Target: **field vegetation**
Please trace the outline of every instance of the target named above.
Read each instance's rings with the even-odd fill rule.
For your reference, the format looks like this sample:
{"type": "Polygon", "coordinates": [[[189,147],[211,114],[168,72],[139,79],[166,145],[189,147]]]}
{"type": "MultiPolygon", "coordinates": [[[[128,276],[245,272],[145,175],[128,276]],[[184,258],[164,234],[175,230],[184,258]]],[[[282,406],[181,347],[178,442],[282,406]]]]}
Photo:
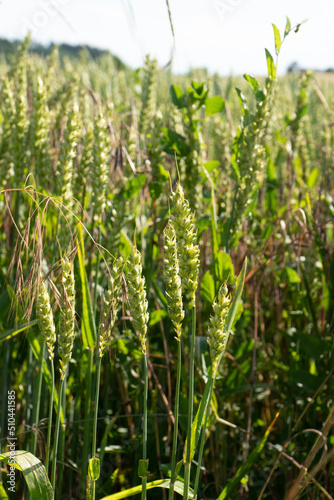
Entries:
{"type": "Polygon", "coordinates": [[[280,50],[289,50],[289,38],[299,30],[288,21],[281,34],[274,25],[274,50],[264,52],[269,73],[264,77],[223,78],[198,69],[178,78],[147,55],[144,66],[135,72],[106,52],[94,59],[86,48],[78,56],[59,54],[56,46],[49,55],[30,53],[28,37],[8,59],[2,57],[0,76],[0,268],[1,466],[0,499],[92,499],[115,500],[123,498],[272,499],[332,499],[334,490],[334,354],[334,92],[330,73],[325,78],[308,71],[276,78],[280,50]],[[9,438],[15,439],[15,487],[10,485],[12,457],[9,438]],[[11,435],[9,414],[16,421],[11,435]]]}

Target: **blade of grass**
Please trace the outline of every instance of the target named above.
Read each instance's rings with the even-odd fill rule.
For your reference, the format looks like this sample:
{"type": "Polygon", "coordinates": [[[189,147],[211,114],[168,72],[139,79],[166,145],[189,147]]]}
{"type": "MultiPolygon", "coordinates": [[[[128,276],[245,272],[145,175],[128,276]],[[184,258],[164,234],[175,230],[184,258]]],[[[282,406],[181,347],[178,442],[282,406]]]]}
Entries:
{"type": "MultiPolygon", "coordinates": [[[[100,500],[119,500],[133,496],[141,493],[142,485],[138,485],[138,486],[125,490],[121,492],[104,497],[100,500]]],[[[162,479],[163,480],[158,480],[147,483],[146,488],[148,490],[153,489],[158,487],[163,488],[169,489],[170,485],[170,481],[162,479]]],[[[182,496],[184,495],[184,484],[180,481],[175,481],[175,491],[182,496]]],[[[194,498],[192,490],[190,489],[189,496],[190,500],[194,498]]]]}
{"type": "Polygon", "coordinates": [[[53,490],[43,465],[34,455],[24,450],[15,450],[15,461],[13,465],[12,461],[11,452],[0,454],[0,459],[9,465],[13,466],[17,469],[22,472],[32,500],[53,500],[53,490]]]}

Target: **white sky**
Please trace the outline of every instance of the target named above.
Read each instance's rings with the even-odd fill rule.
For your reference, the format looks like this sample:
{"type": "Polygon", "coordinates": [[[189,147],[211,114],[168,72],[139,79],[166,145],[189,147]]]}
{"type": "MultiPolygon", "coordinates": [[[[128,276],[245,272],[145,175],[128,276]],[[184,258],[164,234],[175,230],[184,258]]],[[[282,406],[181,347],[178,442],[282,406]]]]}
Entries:
{"type": "MultiPolygon", "coordinates": [[[[297,61],[302,68],[323,69],[334,66],[334,0],[169,0],[176,38],[176,55],[173,66],[174,72],[183,72],[192,67],[206,67],[212,72],[240,74],[245,73],[264,74],[266,70],[264,47],[268,48],[274,56],[273,37],[271,23],[274,22],[282,32],[285,25],[285,16],[288,15],[293,25],[308,18],[307,23],[302,26],[298,34],[292,33],[286,40],[282,48],[279,65],[282,73],[292,61],[297,61]]],[[[50,42],[78,44],[86,43],[99,48],[106,48],[133,67],[142,65],[145,53],[149,53],[157,58],[162,66],[170,59],[173,43],[165,0],[0,0],[0,37],[20,39],[31,29],[34,40],[46,44],[50,42]]]]}

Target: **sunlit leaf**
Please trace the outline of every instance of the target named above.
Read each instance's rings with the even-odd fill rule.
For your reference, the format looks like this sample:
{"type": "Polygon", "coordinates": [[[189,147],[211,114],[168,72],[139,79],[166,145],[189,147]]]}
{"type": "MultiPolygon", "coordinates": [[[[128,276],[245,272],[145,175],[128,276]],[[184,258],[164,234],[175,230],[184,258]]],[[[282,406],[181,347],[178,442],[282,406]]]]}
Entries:
{"type": "Polygon", "coordinates": [[[224,99],[220,96],[214,96],[210,98],[207,98],[205,101],[206,111],[206,115],[209,116],[223,111],[225,107],[225,103],[224,99]]]}
{"type": "Polygon", "coordinates": [[[15,452],[15,460],[13,464],[10,452],[0,454],[0,459],[6,463],[14,466],[17,470],[22,471],[27,487],[29,491],[31,500],[53,500],[53,490],[42,462],[29,452],[17,449],[15,452]]]}
{"type": "Polygon", "coordinates": [[[274,61],[272,56],[268,50],[266,49],[265,49],[267,64],[268,72],[268,76],[275,80],[276,77],[276,69],[274,61]]]}
{"type": "Polygon", "coordinates": [[[282,41],[281,43],[281,38],[280,33],[276,25],[274,24],[272,24],[274,32],[275,44],[275,51],[278,56],[281,47],[282,41]]]}

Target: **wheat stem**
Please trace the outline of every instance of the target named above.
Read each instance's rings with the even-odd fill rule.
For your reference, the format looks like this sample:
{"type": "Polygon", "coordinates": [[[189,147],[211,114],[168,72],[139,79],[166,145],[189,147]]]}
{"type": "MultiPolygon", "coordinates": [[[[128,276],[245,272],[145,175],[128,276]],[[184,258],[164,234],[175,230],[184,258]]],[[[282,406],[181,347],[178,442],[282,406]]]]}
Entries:
{"type": "Polygon", "coordinates": [[[185,468],[184,487],[184,499],[188,500],[189,496],[190,477],[191,465],[191,433],[193,417],[194,388],[194,350],[195,344],[196,322],[196,305],[192,309],[192,326],[190,347],[189,364],[189,380],[188,403],[188,413],[187,434],[187,438],[186,459],[184,464],[185,468]]]}

